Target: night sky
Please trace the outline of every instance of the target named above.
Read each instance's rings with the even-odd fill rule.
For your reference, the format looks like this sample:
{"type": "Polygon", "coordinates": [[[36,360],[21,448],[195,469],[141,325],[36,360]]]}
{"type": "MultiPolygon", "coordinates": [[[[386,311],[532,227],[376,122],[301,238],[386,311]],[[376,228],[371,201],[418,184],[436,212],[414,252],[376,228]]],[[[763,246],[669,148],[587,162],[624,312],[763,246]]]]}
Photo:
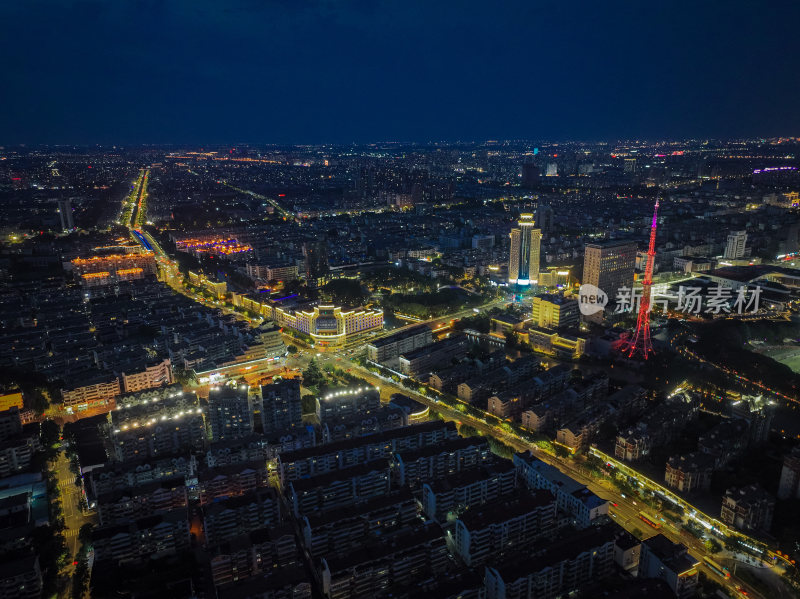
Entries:
{"type": "Polygon", "coordinates": [[[800,135],[800,1],[678,1],[570,2],[566,0],[487,2],[425,0],[339,2],[302,0],[73,1],[4,0],[0,2],[0,48],[4,81],[0,91],[0,143],[291,143],[513,139],[576,139],[665,138],[800,135]]]}

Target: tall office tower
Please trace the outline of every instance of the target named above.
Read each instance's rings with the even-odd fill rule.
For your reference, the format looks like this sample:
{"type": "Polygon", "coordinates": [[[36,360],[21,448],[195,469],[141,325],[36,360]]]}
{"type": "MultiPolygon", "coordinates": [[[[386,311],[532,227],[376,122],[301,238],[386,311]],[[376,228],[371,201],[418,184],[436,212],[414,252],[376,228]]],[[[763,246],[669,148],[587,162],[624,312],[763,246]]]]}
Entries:
{"type": "Polygon", "coordinates": [[[535,227],[534,215],[530,214],[521,214],[518,223],[518,227],[511,229],[511,245],[509,261],[508,280],[510,284],[526,285],[538,283],[540,260],[541,230],[535,227]]]}
{"type": "Polygon", "coordinates": [[[745,253],[745,247],[747,239],[747,235],[746,231],[735,231],[728,234],[726,248],[724,254],[724,258],[729,259],[735,259],[742,258],[745,253]]]}
{"type": "Polygon", "coordinates": [[[303,246],[303,254],[305,258],[306,279],[314,285],[318,279],[329,273],[329,264],[327,246],[326,241],[306,241],[303,246]]]}
{"type": "Polygon", "coordinates": [[[535,164],[531,162],[527,162],[522,165],[522,186],[528,188],[535,187],[539,182],[541,173],[539,167],[535,164]]]}
{"type": "Polygon", "coordinates": [[[249,396],[249,388],[245,385],[235,387],[224,387],[213,389],[209,392],[208,423],[210,429],[212,441],[228,440],[245,437],[253,434],[254,426],[254,416],[251,402],[249,396]]]}
{"type": "Polygon", "coordinates": [[[74,224],[71,203],[70,199],[60,199],[58,202],[58,210],[60,218],[60,222],[62,231],[70,231],[74,229],[74,224]]]}
{"type": "Polygon", "coordinates": [[[546,204],[540,202],[537,206],[535,213],[535,221],[538,227],[544,235],[552,231],[554,214],[552,207],[546,204]]]}
{"type": "Polygon", "coordinates": [[[302,409],[300,387],[300,382],[296,379],[287,379],[268,385],[262,386],[262,400],[261,417],[264,434],[283,431],[302,424],[302,409]]]}
{"type": "Polygon", "coordinates": [[[547,164],[546,171],[546,176],[550,177],[553,176],[558,176],[558,164],[555,162],[551,162],[547,164]]]}
{"type": "MultiPolygon", "coordinates": [[[[610,241],[606,242],[586,244],[584,261],[583,284],[591,284],[602,290],[608,297],[608,304],[606,308],[606,313],[612,312],[618,291],[623,287],[632,288],[637,247],[635,243],[629,242],[610,241]]],[[[598,312],[599,317],[602,318],[602,312],[598,312]]]]}
{"type": "Polygon", "coordinates": [[[636,158],[626,158],[624,162],[624,172],[629,173],[635,173],[637,169],[637,162],[636,158]]]}

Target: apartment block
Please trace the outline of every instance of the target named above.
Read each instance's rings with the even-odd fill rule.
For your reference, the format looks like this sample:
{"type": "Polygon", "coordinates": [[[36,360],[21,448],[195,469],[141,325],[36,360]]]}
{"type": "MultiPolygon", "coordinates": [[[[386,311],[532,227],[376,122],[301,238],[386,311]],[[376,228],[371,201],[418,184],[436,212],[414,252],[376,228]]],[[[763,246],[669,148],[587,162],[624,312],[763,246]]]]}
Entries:
{"type": "Polygon", "coordinates": [[[263,435],[252,435],[252,436],[216,442],[210,445],[205,455],[205,465],[209,468],[256,461],[266,461],[272,458],[274,449],[263,435]]]}
{"type": "Polygon", "coordinates": [[[485,583],[488,599],[555,599],[573,594],[612,575],[614,571],[614,557],[615,545],[613,528],[601,527],[581,531],[550,545],[538,552],[485,567],[485,583]]]}
{"type": "Polygon", "coordinates": [[[320,559],[319,572],[323,593],[328,599],[343,599],[378,595],[392,588],[402,588],[422,580],[434,578],[442,574],[448,566],[448,554],[443,532],[437,524],[432,523],[411,529],[405,529],[377,540],[345,555],[320,559]]]}
{"type": "Polygon", "coordinates": [[[116,459],[121,461],[162,456],[171,456],[187,449],[198,450],[202,449],[206,443],[205,421],[203,412],[196,397],[192,394],[174,393],[160,397],[156,396],[151,400],[144,396],[135,399],[131,395],[115,409],[108,414],[108,430],[116,459]]]}
{"type": "Polygon", "coordinates": [[[227,386],[211,389],[209,393],[207,418],[211,441],[218,441],[244,438],[252,435],[254,430],[254,412],[252,402],[249,393],[249,389],[245,384],[240,387],[233,387],[227,386]]]}
{"type": "Polygon", "coordinates": [[[148,560],[175,554],[189,549],[190,543],[188,516],[186,510],[176,510],[168,513],[151,516],[127,523],[99,528],[93,531],[92,542],[95,553],[95,567],[99,567],[105,560],[117,564],[148,560]]]}
{"type": "Polygon", "coordinates": [[[100,467],[91,469],[88,474],[87,491],[95,498],[102,495],[118,491],[123,491],[129,488],[178,477],[184,479],[196,475],[196,463],[194,457],[181,455],[161,458],[133,460],[122,463],[116,462],[109,462],[100,467]]]}
{"type": "Polygon", "coordinates": [[[665,468],[665,483],[670,487],[686,493],[701,490],[707,490],[710,486],[714,465],[714,457],[700,452],[695,452],[682,456],[674,456],[668,459],[665,468]]]}
{"type": "Polygon", "coordinates": [[[272,527],[250,530],[244,534],[229,539],[217,545],[208,548],[209,560],[208,566],[216,588],[261,575],[273,573],[277,569],[283,570],[298,566],[300,562],[299,549],[295,541],[294,528],[289,522],[272,527]]]}
{"type": "Polygon", "coordinates": [[[20,409],[16,406],[10,406],[10,407],[0,412],[0,440],[2,440],[19,435],[22,431],[22,423],[20,415],[20,409]]]}
{"type": "Polygon", "coordinates": [[[699,574],[697,568],[700,562],[688,553],[688,548],[680,544],[672,542],[661,533],[642,541],[640,563],[638,574],[639,578],[658,578],[664,580],[676,596],[680,598],[693,597],[699,581],[699,574]]]}
{"type": "Polygon", "coordinates": [[[121,385],[118,377],[108,374],[97,376],[94,380],[89,380],[76,383],[72,386],[61,389],[63,404],[65,408],[76,408],[93,404],[101,403],[105,404],[113,400],[115,396],[119,395],[121,391],[121,385]]]}
{"type": "Polygon", "coordinates": [[[262,430],[266,433],[284,431],[293,427],[302,426],[302,410],[300,386],[300,381],[295,379],[287,379],[261,387],[262,404],[261,409],[262,430]]]}
{"type": "Polygon", "coordinates": [[[556,468],[534,457],[531,452],[514,454],[513,459],[520,480],[524,481],[529,489],[543,489],[548,490],[555,495],[557,508],[571,516],[573,525],[579,528],[585,528],[590,526],[601,517],[608,515],[608,501],[602,499],[589,490],[586,486],[565,475],[556,468]]]}
{"type": "Polygon", "coordinates": [[[252,530],[270,527],[279,523],[281,518],[280,511],[280,505],[277,494],[272,487],[258,489],[233,497],[214,502],[203,507],[203,528],[206,545],[216,545],[234,537],[245,534],[252,530]]]}
{"type": "Polygon", "coordinates": [[[432,481],[457,472],[482,465],[488,462],[490,458],[490,453],[487,441],[482,438],[457,438],[432,446],[409,451],[395,452],[391,458],[392,476],[395,484],[399,486],[408,485],[413,489],[428,481],[432,481]]]}
{"type": "Polygon", "coordinates": [[[40,443],[37,435],[28,435],[30,436],[19,435],[19,436],[0,441],[0,478],[10,476],[17,472],[29,470],[34,456],[40,448],[40,443]]]}
{"type": "Polygon", "coordinates": [[[272,281],[287,282],[297,280],[299,276],[297,264],[278,264],[268,265],[246,264],[246,271],[248,276],[266,281],[272,281]]]}
{"type": "Polygon", "coordinates": [[[468,567],[482,566],[491,560],[501,559],[503,555],[507,555],[521,551],[554,532],[554,523],[556,515],[556,501],[553,494],[545,490],[536,490],[529,492],[524,492],[515,497],[495,502],[484,508],[478,507],[468,510],[456,520],[454,540],[455,551],[468,567]]]}
{"type": "Polygon", "coordinates": [[[720,520],[729,526],[748,531],[761,531],[766,533],[770,531],[775,504],[775,499],[758,485],[750,485],[745,487],[728,489],[722,499],[720,520]]]}
{"type": "Polygon", "coordinates": [[[229,466],[218,467],[213,469],[203,469],[198,472],[198,485],[200,502],[203,506],[219,499],[241,495],[260,488],[269,486],[269,480],[266,462],[262,461],[233,464],[229,466]]]}
{"type": "Polygon", "coordinates": [[[399,368],[399,357],[404,354],[433,343],[432,330],[428,325],[423,324],[411,327],[402,331],[367,343],[367,356],[369,360],[391,368],[399,368]]]}
{"type": "Polygon", "coordinates": [[[100,526],[105,526],[140,519],[158,513],[187,507],[188,501],[187,491],[184,477],[176,477],[105,493],[96,497],[97,510],[100,526]]]}
{"type": "Polygon", "coordinates": [[[125,393],[130,393],[172,384],[174,382],[171,363],[168,357],[149,364],[145,363],[141,365],[144,369],[134,372],[122,372],[120,376],[122,387],[125,393]]]}
{"type": "Polygon", "coordinates": [[[388,494],[391,489],[391,478],[388,465],[384,462],[372,462],[343,470],[317,476],[290,481],[286,488],[287,499],[296,517],[317,511],[322,512],[354,504],[360,501],[388,494]]]}
{"type": "Polygon", "coordinates": [[[297,566],[289,566],[275,570],[268,575],[259,575],[242,580],[220,585],[216,589],[216,599],[242,599],[243,597],[255,599],[313,599],[313,587],[309,575],[303,567],[297,566]]]}
{"type": "Polygon", "coordinates": [[[386,495],[372,498],[359,504],[355,510],[350,506],[339,508],[320,514],[311,513],[302,517],[300,521],[303,544],[312,556],[331,556],[349,553],[371,540],[393,531],[406,527],[418,520],[418,511],[417,502],[408,488],[402,488],[386,495]]]}
{"type": "Polygon", "coordinates": [[[399,369],[401,373],[413,377],[417,377],[439,367],[444,364],[450,365],[453,360],[459,360],[464,358],[468,350],[468,344],[465,335],[454,335],[441,341],[406,352],[399,357],[399,369]]]}
{"type": "Polygon", "coordinates": [[[379,460],[387,460],[393,452],[409,451],[437,445],[445,441],[459,438],[455,423],[438,420],[401,428],[374,435],[332,443],[316,447],[281,453],[278,457],[278,468],[283,482],[320,475],[379,460]]]}
{"type": "Polygon", "coordinates": [[[516,469],[510,460],[499,460],[476,469],[473,468],[427,482],[422,484],[422,502],[423,510],[428,517],[442,523],[446,521],[449,514],[489,503],[511,494],[516,490],[516,469]]]}
{"type": "Polygon", "coordinates": [[[630,462],[640,460],[649,454],[651,446],[650,436],[641,430],[631,428],[624,432],[617,435],[615,442],[615,457],[621,460],[630,462]]]}
{"type": "Polygon", "coordinates": [[[779,481],[778,491],[777,495],[779,499],[800,498],[800,447],[794,449],[788,454],[784,456],[783,464],[779,481]]]}

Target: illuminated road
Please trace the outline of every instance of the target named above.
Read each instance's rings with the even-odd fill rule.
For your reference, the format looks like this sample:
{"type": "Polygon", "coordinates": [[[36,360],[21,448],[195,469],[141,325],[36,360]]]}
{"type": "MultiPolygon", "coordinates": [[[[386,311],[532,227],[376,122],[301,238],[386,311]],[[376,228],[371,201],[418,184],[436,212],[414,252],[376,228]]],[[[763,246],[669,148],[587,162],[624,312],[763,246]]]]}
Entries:
{"type": "MultiPolygon", "coordinates": [[[[66,569],[66,573],[71,577],[74,569],[73,561],[78,553],[79,547],[78,535],[81,527],[87,523],[97,524],[97,517],[94,512],[85,517],[78,506],[82,495],[82,490],[74,484],[75,476],[71,470],[69,460],[62,449],[58,452],[54,467],[57,485],[59,490],[64,518],[65,528],[63,533],[69,555],[69,564],[66,569]]],[[[68,593],[61,596],[67,597],[68,593]]]]}
{"type": "Polygon", "coordinates": [[[140,228],[143,221],[143,217],[146,212],[146,207],[147,187],[149,180],[150,169],[140,169],[136,180],[133,184],[132,189],[124,201],[120,217],[120,224],[132,229],[136,229],[140,228]]]}
{"type": "Polygon", "coordinates": [[[266,196],[257,193],[252,191],[241,189],[230,184],[226,181],[222,181],[221,184],[241,193],[243,193],[267,202],[271,205],[285,218],[289,218],[293,219],[297,216],[292,212],[286,209],[279,203],[275,200],[266,196]]]}

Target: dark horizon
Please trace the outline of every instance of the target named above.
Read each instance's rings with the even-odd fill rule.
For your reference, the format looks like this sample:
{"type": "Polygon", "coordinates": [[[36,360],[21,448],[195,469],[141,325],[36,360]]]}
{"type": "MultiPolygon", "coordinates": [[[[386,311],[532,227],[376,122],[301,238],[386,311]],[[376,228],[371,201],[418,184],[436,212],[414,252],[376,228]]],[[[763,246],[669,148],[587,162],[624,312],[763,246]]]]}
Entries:
{"type": "Polygon", "coordinates": [[[494,145],[539,144],[543,147],[561,144],[583,144],[587,146],[639,144],[643,146],[674,145],[697,143],[714,143],[725,144],[737,142],[750,143],[780,139],[800,141],[800,135],[783,135],[778,134],[768,136],[732,137],[640,138],[611,138],[601,139],[555,138],[543,139],[529,138],[508,139],[438,140],[376,140],[329,142],[296,142],[242,141],[154,142],[145,141],[128,143],[115,142],[101,143],[0,143],[0,147],[8,149],[42,149],[73,148],[89,150],[100,148],[115,148],[124,150],[141,149],[174,149],[191,148],[195,149],[214,148],[235,149],[239,147],[246,148],[276,148],[330,147],[335,148],[381,146],[388,145],[399,146],[416,146],[423,148],[439,146],[446,147],[494,145]]]}
{"type": "Polygon", "coordinates": [[[0,104],[0,143],[65,145],[230,144],[229,140],[260,139],[279,145],[374,143],[378,139],[456,141],[466,139],[735,139],[800,135],[800,114],[794,106],[800,91],[800,57],[794,45],[794,26],[800,19],[800,5],[789,1],[770,4],[771,11],[744,1],[639,5],[628,11],[593,3],[562,5],[537,2],[427,4],[316,3],[308,7],[285,2],[258,3],[242,0],[225,7],[214,3],[115,3],[48,0],[0,6],[0,49],[7,58],[5,76],[8,90],[0,104]]]}

